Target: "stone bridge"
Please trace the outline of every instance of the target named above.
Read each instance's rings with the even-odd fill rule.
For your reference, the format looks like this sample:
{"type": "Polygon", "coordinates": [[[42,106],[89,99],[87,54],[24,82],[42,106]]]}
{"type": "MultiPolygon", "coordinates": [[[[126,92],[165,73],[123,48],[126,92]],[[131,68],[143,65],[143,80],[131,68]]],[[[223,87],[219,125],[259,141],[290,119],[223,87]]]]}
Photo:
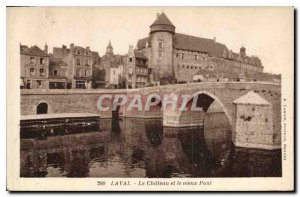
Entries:
{"type": "Polygon", "coordinates": [[[199,83],[181,84],[127,90],[123,89],[107,90],[109,89],[85,90],[21,90],[21,114],[36,114],[38,107],[42,104],[47,106],[47,113],[81,113],[86,112],[91,113],[100,114],[102,118],[111,117],[113,113],[111,109],[114,104],[114,98],[118,95],[125,94],[129,100],[122,106],[118,107],[119,114],[125,117],[144,118],[148,118],[163,117],[164,126],[178,127],[181,126],[195,126],[198,120],[189,117],[197,117],[202,118],[212,105],[217,105],[225,113],[232,128],[233,133],[232,137],[235,145],[245,147],[271,149],[280,148],[281,136],[281,85],[277,83],[261,82],[203,82],[199,83]],[[155,106],[151,106],[149,111],[145,110],[145,104],[149,96],[154,94],[158,95],[162,98],[163,95],[176,95],[180,98],[176,101],[176,110],[170,110],[171,104],[167,105],[166,110],[162,110],[161,101],[155,106]],[[183,102],[182,95],[189,95],[187,102],[187,106],[191,105],[192,98],[197,98],[196,106],[201,108],[203,111],[191,112],[178,110],[183,102]],[[142,110],[135,108],[128,110],[129,105],[136,94],[139,96],[142,102],[142,110]],[[102,106],[110,108],[106,111],[99,111],[97,106],[100,95],[109,94],[113,96],[109,99],[103,100],[102,106]],[[242,97],[246,97],[249,101],[244,101],[242,97]]]}

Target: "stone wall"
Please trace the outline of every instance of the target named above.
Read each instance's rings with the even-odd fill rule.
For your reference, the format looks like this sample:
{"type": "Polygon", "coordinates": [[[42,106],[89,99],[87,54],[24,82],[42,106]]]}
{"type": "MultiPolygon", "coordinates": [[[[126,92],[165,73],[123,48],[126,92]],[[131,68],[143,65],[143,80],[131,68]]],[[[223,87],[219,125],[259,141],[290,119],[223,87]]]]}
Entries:
{"type": "MultiPolygon", "coordinates": [[[[21,90],[21,115],[32,114],[36,114],[36,107],[39,102],[46,102],[49,106],[49,113],[69,113],[76,112],[83,113],[83,112],[99,114],[103,117],[111,117],[112,113],[111,110],[104,112],[99,111],[97,108],[97,102],[100,95],[105,94],[129,94],[127,95],[141,94],[144,102],[147,94],[157,93],[162,95],[167,94],[174,93],[178,95],[185,94],[197,94],[202,93],[212,97],[221,107],[228,118],[232,126],[234,109],[233,101],[252,90],[266,100],[272,105],[273,126],[274,136],[274,142],[280,145],[281,137],[281,84],[262,82],[204,82],[202,83],[198,83],[182,84],[151,87],[141,89],[121,90],[110,90],[106,89],[88,90],[21,90]]],[[[125,113],[126,117],[148,117],[161,116],[162,112],[158,109],[154,112],[140,112],[135,110],[125,113]]],[[[124,114],[124,110],[121,107],[120,112],[124,114]]],[[[111,106],[112,104],[108,102],[106,104],[111,106]]]]}

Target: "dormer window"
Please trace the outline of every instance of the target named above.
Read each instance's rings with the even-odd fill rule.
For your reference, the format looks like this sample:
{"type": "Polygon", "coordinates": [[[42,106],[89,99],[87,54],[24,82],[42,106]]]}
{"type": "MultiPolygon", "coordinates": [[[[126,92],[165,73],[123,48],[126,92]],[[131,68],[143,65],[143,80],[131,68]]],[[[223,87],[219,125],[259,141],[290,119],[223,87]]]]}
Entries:
{"type": "Polygon", "coordinates": [[[81,53],[81,51],[79,50],[77,50],[77,54],[80,55],[81,53]]]}

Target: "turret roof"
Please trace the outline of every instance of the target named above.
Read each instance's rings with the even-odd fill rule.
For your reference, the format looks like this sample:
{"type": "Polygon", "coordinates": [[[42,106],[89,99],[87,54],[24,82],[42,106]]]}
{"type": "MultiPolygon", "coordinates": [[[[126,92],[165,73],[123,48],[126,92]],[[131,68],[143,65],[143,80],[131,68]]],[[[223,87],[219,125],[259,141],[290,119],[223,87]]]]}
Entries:
{"type": "Polygon", "coordinates": [[[156,20],[155,20],[151,26],[156,25],[167,25],[174,26],[172,23],[165,14],[163,11],[160,15],[159,13],[158,16],[156,20]]]}

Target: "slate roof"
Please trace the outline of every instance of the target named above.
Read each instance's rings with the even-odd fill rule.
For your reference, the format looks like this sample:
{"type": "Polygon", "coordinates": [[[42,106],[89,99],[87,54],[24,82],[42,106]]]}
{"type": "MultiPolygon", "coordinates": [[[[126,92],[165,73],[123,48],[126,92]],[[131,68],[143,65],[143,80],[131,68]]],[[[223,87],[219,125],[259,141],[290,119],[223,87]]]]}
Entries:
{"type": "Polygon", "coordinates": [[[172,23],[165,14],[163,11],[160,15],[158,13],[158,17],[153,23],[150,27],[154,25],[169,25],[174,27],[174,25],[172,23]]]}
{"type": "Polygon", "coordinates": [[[239,98],[234,101],[233,103],[238,104],[246,104],[263,105],[271,105],[271,104],[259,95],[255,93],[254,92],[253,90],[251,91],[239,98]]]}
{"type": "Polygon", "coordinates": [[[53,56],[50,56],[49,61],[49,65],[51,66],[52,65],[67,66],[69,65],[65,62],[64,62],[62,58],[58,58],[53,56]]]}
{"type": "Polygon", "coordinates": [[[144,59],[148,59],[144,54],[136,51],[134,51],[134,54],[136,58],[144,59]]]}
{"type": "Polygon", "coordinates": [[[146,38],[140,39],[138,40],[137,44],[137,48],[138,50],[142,49],[146,47],[146,43],[147,43],[149,38],[147,36],[146,38]]]}
{"type": "MultiPolygon", "coordinates": [[[[201,52],[210,54],[212,56],[222,57],[224,52],[225,51],[223,50],[228,51],[227,47],[223,44],[215,42],[213,39],[209,39],[198,37],[183,34],[177,33],[175,35],[174,43],[174,47],[177,49],[193,51],[201,52]]],[[[147,37],[142,39],[138,40],[137,45],[137,49],[139,50],[145,48],[149,38],[147,37]]]]}
{"type": "Polygon", "coordinates": [[[41,49],[37,46],[36,45],[29,48],[25,45],[21,45],[20,47],[20,51],[22,55],[26,55],[39,56],[46,56],[44,57],[50,56],[46,53],[41,49]]]}
{"type": "Polygon", "coordinates": [[[176,49],[180,49],[185,50],[195,51],[207,53],[213,56],[222,57],[224,50],[228,51],[227,47],[223,44],[215,42],[213,39],[209,39],[198,37],[182,34],[176,33],[175,36],[175,41],[174,45],[176,49]]]}

